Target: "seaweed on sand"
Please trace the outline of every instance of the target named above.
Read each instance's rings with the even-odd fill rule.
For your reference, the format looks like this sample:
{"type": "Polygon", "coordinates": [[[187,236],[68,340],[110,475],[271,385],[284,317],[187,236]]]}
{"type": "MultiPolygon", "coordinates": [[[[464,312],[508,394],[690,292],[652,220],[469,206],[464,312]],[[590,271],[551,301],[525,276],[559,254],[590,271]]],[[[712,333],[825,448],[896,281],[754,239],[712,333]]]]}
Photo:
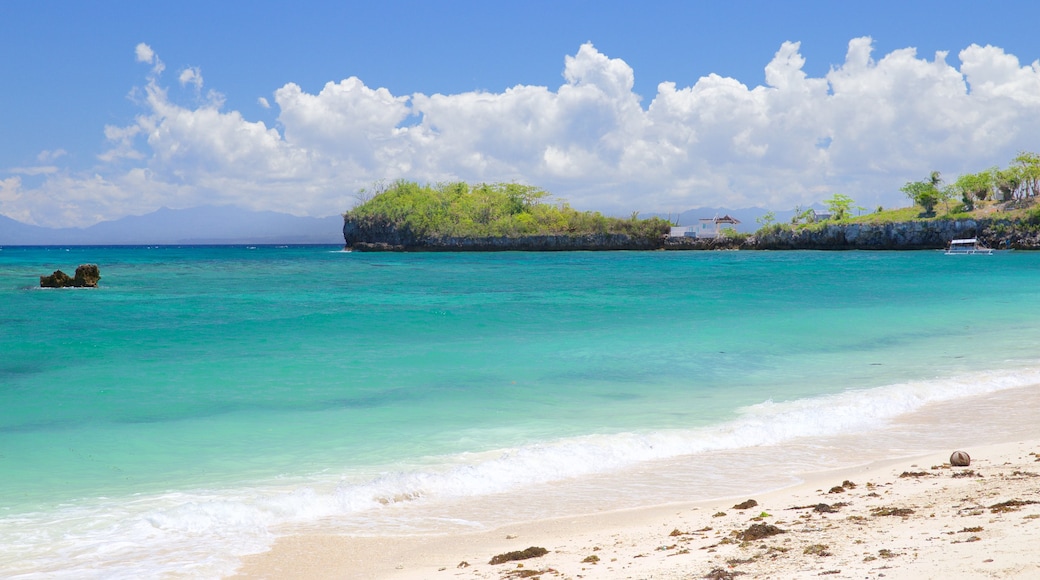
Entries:
{"type": "Polygon", "coordinates": [[[548,553],[547,549],[540,547],[536,547],[532,546],[524,550],[509,552],[497,555],[492,558],[489,563],[495,565],[513,561],[523,560],[543,556],[548,553]]]}

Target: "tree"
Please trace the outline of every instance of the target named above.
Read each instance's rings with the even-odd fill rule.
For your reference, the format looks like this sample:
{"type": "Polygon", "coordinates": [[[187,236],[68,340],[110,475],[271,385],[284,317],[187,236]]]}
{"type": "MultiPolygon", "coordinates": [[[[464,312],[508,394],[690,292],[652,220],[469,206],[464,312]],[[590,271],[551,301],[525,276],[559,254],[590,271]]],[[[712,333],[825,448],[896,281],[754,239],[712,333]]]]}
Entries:
{"type": "Polygon", "coordinates": [[[991,171],[985,171],[980,173],[966,174],[959,176],[954,184],[955,194],[959,193],[964,204],[966,210],[971,211],[974,207],[977,201],[984,201],[991,195],[993,188],[993,175],[991,171]]]}
{"type": "Polygon", "coordinates": [[[836,220],[843,220],[850,217],[850,212],[853,207],[854,200],[848,196],[836,192],[832,197],[823,202],[836,220]]]}
{"type": "MultiPolygon", "coordinates": [[[[944,205],[947,213],[949,213],[949,201],[956,196],[955,190],[950,186],[943,186],[943,180],[939,171],[931,171],[928,182],[936,194],[937,201],[941,201],[944,205]]],[[[933,213],[931,210],[927,213],[933,213]]]]}
{"type": "Polygon", "coordinates": [[[791,224],[796,226],[802,224],[806,224],[811,223],[813,219],[814,211],[812,208],[804,208],[800,205],[797,205],[794,210],[794,214],[791,219],[791,224]]]}
{"type": "Polygon", "coordinates": [[[1040,195],[1040,154],[1027,152],[1022,152],[1013,160],[1012,165],[1017,171],[1020,182],[1021,193],[1022,197],[1035,197],[1040,195]]]}
{"type": "Polygon", "coordinates": [[[1000,201],[1009,201],[1013,199],[1020,186],[1022,180],[1016,167],[1010,167],[1004,170],[996,169],[994,179],[996,187],[1000,194],[1000,201]]]}
{"type": "Polygon", "coordinates": [[[770,211],[755,219],[760,226],[765,227],[772,225],[775,221],[776,217],[775,212],[770,211]]]}
{"type": "MultiPolygon", "coordinates": [[[[934,207],[940,200],[940,193],[936,184],[931,180],[924,181],[907,182],[900,190],[907,195],[914,204],[923,207],[925,216],[934,214],[934,207]]],[[[933,171],[933,176],[937,173],[933,171]]]]}
{"type": "Polygon", "coordinates": [[[385,179],[376,180],[369,188],[361,188],[354,193],[353,196],[356,202],[355,206],[360,206],[365,204],[373,198],[385,192],[390,188],[385,179]]]}

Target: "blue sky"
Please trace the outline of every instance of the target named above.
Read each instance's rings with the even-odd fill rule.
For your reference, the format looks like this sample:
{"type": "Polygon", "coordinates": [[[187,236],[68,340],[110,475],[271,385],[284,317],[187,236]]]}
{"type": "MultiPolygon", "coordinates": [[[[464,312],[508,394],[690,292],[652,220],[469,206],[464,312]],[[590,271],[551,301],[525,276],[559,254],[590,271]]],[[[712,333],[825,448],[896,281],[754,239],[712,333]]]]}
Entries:
{"type": "Polygon", "coordinates": [[[936,168],[948,176],[1006,163],[1020,150],[1038,150],[1040,71],[1031,67],[1040,56],[1040,3],[1032,2],[567,2],[196,2],[69,2],[8,0],[0,5],[0,214],[40,225],[84,225],[156,209],[213,203],[320,216],[348,209],[354,190],[379,179],[522,181],[541,186],[581,208],[616,213],[678,211],[700,206],[760,206],[786,210],[843,191],[868,206],[903,204],[897,187],[936,168]],[[865,66],[846,66],[852,53],[862,56],[865,66]]]}

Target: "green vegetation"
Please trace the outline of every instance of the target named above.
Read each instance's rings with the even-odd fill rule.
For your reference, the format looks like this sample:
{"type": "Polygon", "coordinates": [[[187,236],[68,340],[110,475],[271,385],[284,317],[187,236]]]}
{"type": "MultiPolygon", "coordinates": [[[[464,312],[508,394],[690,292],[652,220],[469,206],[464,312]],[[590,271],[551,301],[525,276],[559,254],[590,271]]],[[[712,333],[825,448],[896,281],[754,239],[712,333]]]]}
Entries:
{"type": "Polygon", "coordinates": [[[829,219],[819,221],[815,210],[797,206],[789,225],[774,223],[775,213],[765,220],[760,219],[759,234],[775,233],[783,229],[806,230],[811,231],[821,229],[830,223],[844,223],[879,224],[925,220],[981,218],[1019,220],[1024,227],[1040,226],[1040,206],[1036,205],[1040,195],[1040,153],[1022,152],[1013,159],[1006,169],[995,167],[980,172],[960,175],[951,183],[945,183],[939,171],[932,171],[926,179],[906,183],[900,189],[912,203],[911,207],[888,209],[879,206],[875,212],[858,216],[852,216],[852,210],[866,211],[847,196],[837,193],[822,202],[831,214],[829,219]]]}
{"type": "Polygon", "coordinates": [[[958,176],[954,182],[943,186],[939,172],[933,170],[928,180],[908,182],[901,189],[915,204],[924,210],[923,217],[935,216],[934,208],[940,201],[946,204],[946,217],[955,218],[957,214],[972,212],[988,203],[1003,203],[1015,201],[1031,201],[1040,196],[1040,153],[1020,152],[1005,170],[996,167],[977,173],[971,173],[958,176]],[[949,201],[960,198],[959,206],[949,207],[949,201]]]}
{"type": "Polygon", "coordinates": [[[358,195],[360,204],[343,216],[357,223],[387,225],[419,237],[445,238],[450,237],[512,237],[548,235],[621,234],[644,238],[657,238],[669,231],[670,222],[660,218],[639,219],[637,211],[628,219],[607,217],[597,212],[578,211],[561,201],[548,202],[549,194],[536,187],[513,183],[481,184],[473,186],[462,182],[426,185],[400,180],[387,187],[380,187],[373,193],[363,190],[358,195]]]}
{"type": "Polygon", "coordinates": [[[824,202],[834,219],[839,220],[843,220],[851,217],[851,212],[854,202],[852,198],[843,194],[835,193],[832,197],[824,201],[824,202]]]}

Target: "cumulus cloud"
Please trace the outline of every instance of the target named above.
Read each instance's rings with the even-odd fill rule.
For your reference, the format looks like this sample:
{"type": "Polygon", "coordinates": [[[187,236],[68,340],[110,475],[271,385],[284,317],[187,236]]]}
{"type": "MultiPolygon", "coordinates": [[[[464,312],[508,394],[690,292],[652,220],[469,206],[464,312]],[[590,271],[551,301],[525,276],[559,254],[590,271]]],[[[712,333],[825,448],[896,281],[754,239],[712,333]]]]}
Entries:
{"type": "MultiPolygon", "coordinates": [[[[175,103],[161,83],[162,62],[146,43],[137,46],[137,60],[153,65],[140,102],[144,110],[131,124],[104,128],[110,146],[96,172],[82,177],[57,171],[28,196],[19,182],[6,183],[0,213],[33,216],[35,220],[78,224],[157,208],[217,203],[311,215],[331,215],[349,207],[352,191],[379,179],[519,181],[540,185],[579,207],[619,213],[681,210],[701,206],[760,206],[779,209],[815,202],[841,191],[867,206],[903,204],[899,186],[937,169],[950,176],[1008,162],[1020,150],[1036,150],[1035,136],[1040,130],[1040,63],[1025,65],[999,47],[972,45],[960,51],[955,65],[946,51],[922,58],[911,47],[875,57],[870,37],[851,39],[844,62],[821,77],[808,76],[798,42],[784,42],[764,67],[766,84],[752,87],[719,74],[710,74],[683,88],[665,79],[650,100],[633,93],[635,71],[621,59],[602,54],[589,42],[564,59],[561,84],[556,88],[519,85],[500,92],[395,95],[355,77],[329,83],[313,94],[290,82],[274,91],[274,102],[259,98],[261,107],[278,107],[277,129],[223,108],[223,99],[215,92],[204,103],[175,103]],[[61,209],[48,214],[46,203],[61,209]]],[[[200,89],[203,81],[198,68],[184,68],[177,81],[200,89]]]]}

